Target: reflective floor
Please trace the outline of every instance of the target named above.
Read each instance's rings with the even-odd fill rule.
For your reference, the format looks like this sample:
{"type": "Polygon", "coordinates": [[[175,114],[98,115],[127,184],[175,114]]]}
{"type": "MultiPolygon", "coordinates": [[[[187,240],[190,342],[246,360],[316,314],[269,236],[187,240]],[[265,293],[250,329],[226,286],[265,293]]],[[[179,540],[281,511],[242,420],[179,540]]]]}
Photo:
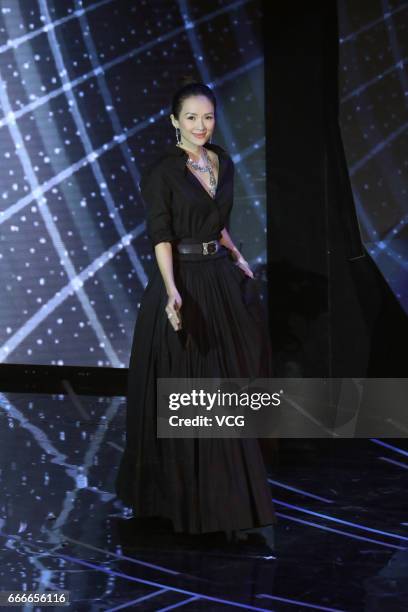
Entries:
{"type": "Polygon", "coordinates": [[[408,440],[387,439],[318,441],[280,440],[268,466],[272,494],[279,521],[275,529],[275,555],[259,554],[250,547],[229,545],[221,536],[174,536],[164,523],[135,520],[113,493],[113,485],[124,439],[125,407],[124,398],[0,393],[1,519],[0,591],[25,590],[70,590],[71,609],[75,612],[94,610],[141,610],[145,612],[183,608],[186,612],[229,609],[291,611],[306,610],[407,611],[408,603],[408,440]]]}

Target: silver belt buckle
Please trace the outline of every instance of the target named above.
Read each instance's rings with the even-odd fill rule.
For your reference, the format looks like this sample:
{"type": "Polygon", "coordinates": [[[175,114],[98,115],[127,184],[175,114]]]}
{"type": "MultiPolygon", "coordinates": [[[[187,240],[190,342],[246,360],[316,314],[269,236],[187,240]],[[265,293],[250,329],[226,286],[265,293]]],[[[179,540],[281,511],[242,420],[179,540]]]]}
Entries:
{"type": "Polygon", "coordinates": [[[203,247],[203,253],[204,255],[213,254],[217,252],[218,245],[216,241],[211,241],[207,242],[204,242],[202,243],[203,247]],[[208,245],[214,245],[215,247],[215,249],[214,250],[208,251],[208,245]]]}

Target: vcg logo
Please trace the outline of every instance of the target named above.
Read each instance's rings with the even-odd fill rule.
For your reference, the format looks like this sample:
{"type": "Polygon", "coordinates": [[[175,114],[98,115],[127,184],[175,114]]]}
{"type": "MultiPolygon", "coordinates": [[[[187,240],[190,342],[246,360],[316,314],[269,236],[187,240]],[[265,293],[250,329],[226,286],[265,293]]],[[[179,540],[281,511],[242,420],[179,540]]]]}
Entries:
{"type": "Polygon", "coordinates": [[[237,416],[231,415],[223,415],[222,417],[218,415],[215,416],[218,426],[222,426],[225,425],[231,427],[237,426],[242,427],[245,423],[245,419],[243,415],[235,415],[237,416]]]}

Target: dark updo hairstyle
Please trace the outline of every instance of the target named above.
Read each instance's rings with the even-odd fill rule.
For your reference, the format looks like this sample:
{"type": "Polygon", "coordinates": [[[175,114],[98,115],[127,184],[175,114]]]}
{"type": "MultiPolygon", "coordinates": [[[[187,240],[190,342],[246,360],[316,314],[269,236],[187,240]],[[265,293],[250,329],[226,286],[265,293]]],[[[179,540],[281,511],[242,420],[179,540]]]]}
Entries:
{"type": "Polygon", "coordinates": [[[216,110],[216,98],[212,90],[202,82],[189,75],[184,75],[181,80],[179,88],[173,96],[172,103],[172,112],[177,121],[183,105],[184,100],[192,96],[202,95],[207,97],[212,102],[214,109],[214,117],[216,110]]]}

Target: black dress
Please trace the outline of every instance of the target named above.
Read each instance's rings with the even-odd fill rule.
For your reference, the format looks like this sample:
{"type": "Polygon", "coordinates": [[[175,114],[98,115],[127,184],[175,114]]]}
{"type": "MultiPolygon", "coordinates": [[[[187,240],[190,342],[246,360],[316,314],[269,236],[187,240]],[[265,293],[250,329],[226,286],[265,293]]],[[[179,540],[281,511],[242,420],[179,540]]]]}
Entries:
{"type": "MultiPolygon", "coordinates": [[[[175,283],[182,298],[182,330],[175,331],[168,320],[165,308],[168,298],[156,259],[142,298],[134,333],[129,369],[126,422],[126,443],[116,480],[116,492],[125,504],[133,508],[135,517],[159,516],[170,519],[175,532],[199,533],[251,528],[277,523],[260,446],[256,439],[222,438],[156,438],[156,378],[161,377],[271,377],[271,353],[262,305],[256,290],[256,279],[252,279],[234,264],[226,248],[222,247],[217,253],[209,255],[181,254],[173,248],[173,264],[175,283]]],[[[218,145],[206,143],[206,147],[218,154],[219,174],[216,194],[213,199],[186,165],[187,153],[175,145],[170,146],[143,174],[140,184],[141,192],[146,206],[147,232],[153,246],[162,241],[208,241],[221,238],[221,230],[228,225],[233,202],[233,184],[234,164],[227,152],[218,145]]]]}

